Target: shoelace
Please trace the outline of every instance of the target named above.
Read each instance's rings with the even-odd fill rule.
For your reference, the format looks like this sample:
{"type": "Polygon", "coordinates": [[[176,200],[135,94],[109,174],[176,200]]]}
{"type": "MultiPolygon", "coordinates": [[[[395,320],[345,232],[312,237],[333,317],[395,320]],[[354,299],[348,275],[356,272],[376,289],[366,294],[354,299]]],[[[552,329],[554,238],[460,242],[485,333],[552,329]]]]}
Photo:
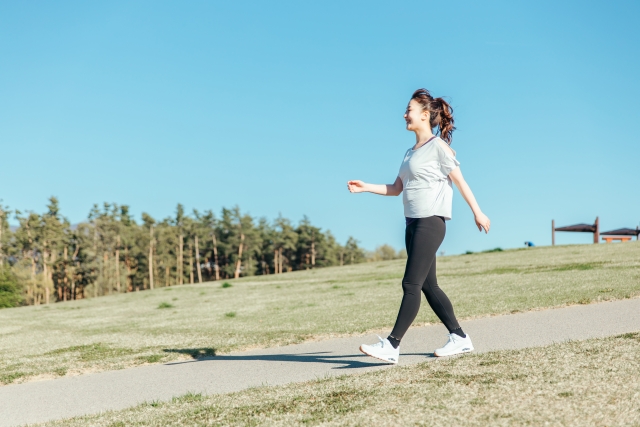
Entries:
{"type": "Polygon", "coordinates": [[[379,342],[375,344],[372,345],[372,347],[379,347],[384,348],[385,341],[382,337],[378,336],[379,342]]]}
{"type": "Polygon", "coordinates": [[[456,342],[456,338],[455,334],[451,333],[453,334],[449,334],[448,341],[445,345],[446,346],[450,344],[455,344],[456,342]]]}

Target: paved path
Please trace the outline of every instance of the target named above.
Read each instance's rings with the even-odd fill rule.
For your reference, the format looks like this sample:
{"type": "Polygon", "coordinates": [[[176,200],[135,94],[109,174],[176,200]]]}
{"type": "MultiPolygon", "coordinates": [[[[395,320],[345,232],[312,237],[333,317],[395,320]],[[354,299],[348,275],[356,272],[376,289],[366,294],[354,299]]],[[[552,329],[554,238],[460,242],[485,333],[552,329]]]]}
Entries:
{"type": "MultiPolygon", "coordinates": [[[[212,358],[147,366],[108,372],[0,387],[0,427],[20,425],[130,407],[145,401],[164,400],[190,392],[210,394],[231,392],[262,385],[274,385],[305,381],[323,377],[392,368],[359,353],[358,348],[361,343],[374,343],[376,335],[367,335],[217,356],[212,358]]],[[[640,331],[640,298],[477,319],[463,322],[462,327],[472,337],[476,350],[481,352],[539,346],[567,340],[577,340],[640,331]]],[[[430,353],[446,341],[446,331],[442,325],[411,328],[402,343],[400,365],[412,364],[434,359],[430,353]]]]}

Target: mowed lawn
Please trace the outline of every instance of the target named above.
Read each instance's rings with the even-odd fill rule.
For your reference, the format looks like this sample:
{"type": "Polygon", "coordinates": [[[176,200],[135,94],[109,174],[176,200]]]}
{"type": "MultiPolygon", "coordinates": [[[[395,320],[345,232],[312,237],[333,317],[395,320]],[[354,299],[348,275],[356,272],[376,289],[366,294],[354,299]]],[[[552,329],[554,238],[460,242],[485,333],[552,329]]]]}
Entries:
{"type": "MultiPolygon", "coordinates": [[[[397,260],[225,281],[233,286],[223,288],[221,281],[33,307],[0,310],[0,384],[115,369],[259,347],[268,347],[336,336],[378,331],[386,332],[393,325],[402,294],[400,282],[405,261],[397,260]]],[[[631,243],[546,247],[438,258],[439,282],[453,302],[460,319],[575,304],[584,304],[613,299],[640,297],[640,243],[631,243]]],[[[427,304],[424,302],[416,324],[437,322],[427,304]]]]}
{"type": "Polygon", "coordinates": [[[229,394],[206,396],[198,394],[188,394],[168,402],[149,402],[129,409],[39,424],[43,427],[50,427],[189,426],[449,426],[640,426],[640,383],[636,380],[640,367],[640,333],[628,333],[619,336],[558,344],[543,347],[475,354],[442,359],[401,367],[391,367],[375,372],[337,377],[275,387],[259,387],[229,394]]]}

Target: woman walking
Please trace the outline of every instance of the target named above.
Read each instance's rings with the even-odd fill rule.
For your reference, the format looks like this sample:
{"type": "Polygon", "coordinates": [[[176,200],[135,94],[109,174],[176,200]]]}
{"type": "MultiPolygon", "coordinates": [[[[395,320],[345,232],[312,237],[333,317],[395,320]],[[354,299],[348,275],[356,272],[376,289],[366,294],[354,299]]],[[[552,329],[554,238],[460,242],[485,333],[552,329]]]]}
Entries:
{"type": "Polygon", "coordinates": [[[415,145],[406,151],[397,179],[391,185],[376,185],[357,180],[349,181],[348,188],[351,193],[369,192],[381,195],[396,196],[403,192],[404,213],[406,220],[405,242],[408,255],[402,285],[404,294],[395,325],[389,336],[372,345],[363,344],[359,349],[365,354],[393,364],[398,363],[400,342],[417,315],[420,305],[422,291],[433,310],[449,331],[447,344],[433,352],[437,356],[446,356],[473,351],[473,346],[470,337],[464,333],[457,320],[450,300],[438,285],[436,274],[436,253],[445,236],[446,226],[445,221],[451,219],[453,187],[453,181],[473,212],[478,229],[487,233],[490,227],[490,220],[480,209],[460,170],[454,151],[449,146],[455,129],[452,109],[444,99],[432,97],[426,89],[418,89],[413,94],[405,112],[406,129],[415,133],[416,139],[415,145]]]}

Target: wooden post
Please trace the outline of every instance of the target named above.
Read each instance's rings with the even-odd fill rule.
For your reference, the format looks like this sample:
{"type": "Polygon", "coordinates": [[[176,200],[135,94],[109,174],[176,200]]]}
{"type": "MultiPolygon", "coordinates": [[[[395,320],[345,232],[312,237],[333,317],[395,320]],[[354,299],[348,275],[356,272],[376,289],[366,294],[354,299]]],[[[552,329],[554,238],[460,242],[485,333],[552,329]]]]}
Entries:
{"type": "Polygon", "coordinates": [[[596,217],[595,224],[594,243],[594,244],[598,244],[600,239],[600,238],[599,217],[596,217]]]}
{"type": "Polygon", "coordinates": [[[552,220],[552,246],[556,245],[555,244],[555,222],[556,221],[552,220]]]}

